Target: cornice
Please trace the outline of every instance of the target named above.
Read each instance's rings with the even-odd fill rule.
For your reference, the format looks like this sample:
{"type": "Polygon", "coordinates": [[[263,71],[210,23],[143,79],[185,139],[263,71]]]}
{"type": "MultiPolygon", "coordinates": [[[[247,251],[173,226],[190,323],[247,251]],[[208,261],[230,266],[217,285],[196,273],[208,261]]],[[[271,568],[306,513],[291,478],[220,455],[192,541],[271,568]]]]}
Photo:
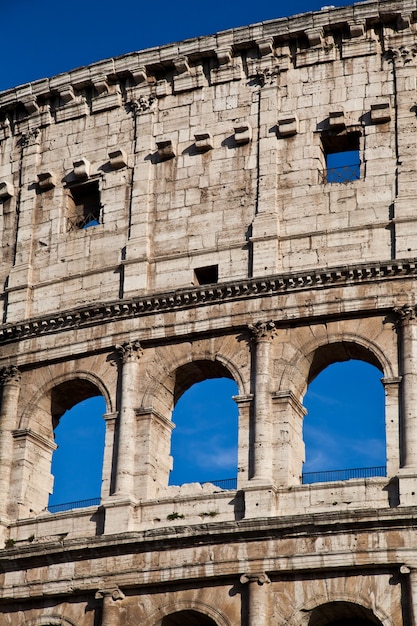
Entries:
{"type": "MultiPolygon", "coordinates": [[[[199,37],[131,53],[108,59],[49,78],[34,81],[0,93],[0,112],[5,113],[19,105],[25,107],[29,116],[35,116],[40,127],[49,123],[49,111],[44,108],[48,97],[59,95],[64,103],[86,105],[81,94],[85,87],[93,88],[95,92],[93,113],[120,105],[119,91],[113,87],[127,79],[130,86],[143,86],[154,87],[157,81],[161,82],[161,74],[178,71],[178,59],[186,60],[180,65],[188,71],[180,70],[177,78],[185,76],[192,66],[204,59],[218,59],[220,69],[227,58],[233,66],[233,55],[239,56],[241,50],[258,49],[258,60],[271,56],[280,66],[279,57],[283,51],[278,49],[289,45],[290,40],[295,46],[301,38],[308,41],[311,49],[334,47],[325,38],[334,31],[351,33],[348,41],[364,39],[367,30],[384,24],[393,25],[401,34],[414,21],[416,13],[415,0],[370,0],[345,7],[331,8],[263,22],[219,32],[213,35],[199,37]]],[[[155,93],[158,98],[161,94],[156,87],[155,93]]],[[[286,62],[281,60],[283,70],[286,62]]],[[[190,76],[196,78],[192,71],[190,76]]]]}
{"type": "Polygon", "coordinates": [[[72,310],[56,312],[40,317],[0,326],[0,345],[39,336],[72,330],[117,321],[165,312],[171,312],[210,305],[277,295],[286,295],[295,292],[312,291],[411,278],[417,276],[417,258],[400,260],[339,266],[331,268],[306,270],[302,272],[291,272],[257,278],[233,281],[166,292],[143,295],[134,298],[103,303],[95,303],[72,310]]]}

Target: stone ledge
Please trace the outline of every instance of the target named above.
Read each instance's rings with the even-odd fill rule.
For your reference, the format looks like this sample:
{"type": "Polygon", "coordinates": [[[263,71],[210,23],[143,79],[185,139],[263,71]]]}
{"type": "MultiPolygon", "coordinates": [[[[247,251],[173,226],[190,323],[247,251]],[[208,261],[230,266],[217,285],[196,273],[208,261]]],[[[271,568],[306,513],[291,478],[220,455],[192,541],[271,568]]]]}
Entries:
{"type": "Polygon", "coordinates": [[[266,294],[270,295],[353,285],[399,279],[417,275],[417,258],[400,260],[340,266],[326,269],[313,269],[301,272],[295,272],[263,277],[182,289],[170,292],[143,295],[136,298],[105,303],[94,303],[88,306],[27,320],[17,324],[7,324],[0,327],[0,344],[77,328],[82,328],[114,320],[128,319],[158,312],[166,312],[191,308],[196,306],[257,297],[266,294]]]}
{"type": "MultiPolygon", "coordinates": [[[[115,75],[117,80],[129,80],[136,85],[139,73],[145,79],[145,84],[151,85],[154,68],[171,70],[178,55],[200,59],[211,57],[226,46],[238,49],[258,48],[258,41],[273,37],[278,48],[308,31],[324,29],[329,33],[334,27],[340,30],[341,24],[351,25],[360,21],[372,27],[378,23],[392,22],[396,17],[400,19],[401,13],[412,16],[416,6],[414,0],[376,0],[357,4],[350,7],[342,7],[273,20],[220,32],[215,35],[204,36],[187,40],[176,44],[169,44],[104,60],[82,68],[78,68],[51,78],[38,80],[0,93],[0,109],[7,111],[29,100],[35,113],[37,108],[37,98],[45,99],[48,95],[65,92],[68,96],[68,88],[77,90],[97,84],[97,79],[115,75]]],[[[314,46],[305,54],[301,51],[301,56],[312,57],[311,62],[317,62],[323,55],[323,60],[330,60],[323,46],[314,46]]],[[[67,110],[59,110],[60,121],[85,114],[85,107],[81,105],[67,110]]],[[[366,43],[363,54],[368,54],[372,52],[365,40],[366,28],[362,40],[366,43]]],[[[355,39],[355,56],[363,52],[355,39]]],[[[232,73],[228,80],[235,80],[236,76],[232,73]]],[[[117,106],[117,98],[109,107],[117,106]]],[[[195,88],[195,84],[191,85],[187,88],[195,88]]]]}

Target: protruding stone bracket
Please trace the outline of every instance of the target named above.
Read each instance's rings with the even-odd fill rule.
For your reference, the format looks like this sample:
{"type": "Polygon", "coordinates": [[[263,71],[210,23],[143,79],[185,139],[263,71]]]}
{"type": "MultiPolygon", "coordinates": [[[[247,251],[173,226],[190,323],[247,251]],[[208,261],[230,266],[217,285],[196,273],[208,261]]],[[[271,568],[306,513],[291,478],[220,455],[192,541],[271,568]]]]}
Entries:
{"type": "Polygon", "coordinates": [[[348,24],[350,36],[352,38],[356,38],[364,36],[365,32],[365,23],[361,22],[349,22],[348,24]]]}
{"type": "Polygon", "coordinates": [[[31,94],[21,99],[21,102],[25,108],[28,114],[31,115],[39,112],[39,106],[37,103],[36,96],[35,96],[31,94]]]}
{"type": "Polygon", "coordinates": [[[59,93],[60,97],[64,103],[65,104],[67,104],[71,102],[74,102],[76,98],[72,85],[68,84],[60,89],[59,93]]]}
{"type": "Polygon", "coordinates": [[[176,152],[173,143],[171,139],[165,138],[164,137],[156,141],[157,148],[159,159],[163,161],[176,157],[176,152]]]}
{"type": "Polygon", "coordinates": [[[236,144],[240,145],[244,145],[250,142],[252,138],[252,128],[248,122],[240,122],[234,125],[234,137],[236,144]]]}
{"type": "Polygon", "coordinates": [[[117,170],[127,166],[127,154],[122,148],[117,149],[108,153],[110,165],[113,170],[117,170]]]}
{"type": "Polygon", "coordinates": [[[272,54],[274,54],[274,43],[272,38],[268,38],[266,39],[260,40],[256,42],[259,50],[260,56],[263,57],[272,54]]]}
{"type": "Polygon", "coordinates": [[[190,72],[190,68],[187,57],[185,56],[179,56],[173,59],[173,63],[177,72],[180,74],[188,73],[190,72]]]}
{"type": "Polygon", "coordinates": [[[93,85],[99,95],[104,95],[106,94],[110,91],[108,83],[107,76],[103,74],[102,74],[95,76],[93,79],[93,85]]]}
{"type": "Polygon", "coordinates": [[[8,181],[3,181],[5,180],[1,181],[0,182],[0,202],[3,202],[14,196],[14,189],[13,184],[8,181]]]}
{"type": "Polygon", "coordinates": [[[38,187],[41,192],[48,191],[56,186],[56,181],[54,173],[50,171],[45,171],[37,174],[38,182],[38,187]]]}
{"type": "Polygon", "coordinates": [[[265,572],[259,572],[257,573],[246,573],[241,575],[240,580],[241,584],[252,583],[256,583],[259,585],[270,584],[271,580],[265,572]]]}
{"type": "Polygon", "coordinates": [[[323,28],[313,28],[311,29],[306,29],[305,33],[307,37],[310,47],[323,46],[324,42],[323,28]]]}
{"type": "Polygon", "coordinates": [[[146,67],[144,66],[139,66],[135,69],[131,69],[130,72],[136,84],[140,84],[145,83],[148,81],[148,77],[146,67]]]}
{"type": "Polygon", "coordinates": [[[371,105],[370,116],[371,122],[374,124],[381,124],[389,122],[391,119],[391,115],[390,104],[388,101],[383,103],[379,103],[371,105]]]}
{"type": "Polygon", "coordinates": [[[216,54],[219,65],[222,66],[227,65],[232,63],[232,51],[230,47],[226,48],[221,48],[217,50],[216,49],[216,54]]]}
{"type": "Polygon", "coordinates": [[[296,114],[292,115],[287,115],[278,119],[277,124],[277,137],[290,137],[295,135],[298,133],[299,125],[298,118],[296,114]]]}
{"type": "Polygon", "coordinates": [[[89,161],[84,157],[73,162],[74,174],[77,179],[82,180],[87,179],[90,175],[90,169],[91,165],[89,161]]]}
{"type": "Polygon", "coordinates": [[[346,128],[346,124],[344,111],[339,110],[337,111],[333,111],[329,112],[328,120],[330,129],[335,130],[341,130],[346,128]]]}
{"type": "Polygon", "coordinates": [[[200,132],[196,132],[194,135],[196,148],[198,152],[205,152],[209,150],[213,149],[213,138],[210,132],[206,131],[202,131],[200,132]]]}

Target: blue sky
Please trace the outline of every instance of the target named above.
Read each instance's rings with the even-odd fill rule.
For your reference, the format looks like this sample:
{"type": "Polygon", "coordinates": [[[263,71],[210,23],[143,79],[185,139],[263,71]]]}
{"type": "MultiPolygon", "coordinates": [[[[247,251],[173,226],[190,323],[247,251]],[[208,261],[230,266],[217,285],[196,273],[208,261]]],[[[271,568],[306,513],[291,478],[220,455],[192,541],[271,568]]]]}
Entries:
{"type": "MultiPolygon", "coordinates": [[[[384,390],[380,381],[382,374],[377,368],[364,362],[349,361],[334,364],[321,372],[308,388],[304,401],[308,413],[304,420],[304,439],[306,450],[305,472],[384,466],[386,461],[384,414],[384,390]]],[[[215,379],[194,385],[178,401],[172,417],[176,427],[173,431],[171,453],[175,460],[170,479],[171,484],[225,479],[237,477],[237,407],[231,396],[238,394],[236,383],[228,379],[215,379]]],[[[56,478],[56,487],[49,504],[56,504],[100,496],[102,458],[104,441],[104,421],[101,416],[105,410],[103,398],[93,398],[82,403],[64,415],[55,433],[58,449],[54,455],[52,471],[56,478]]]]}
{"type": "Polygon", "coordinates": [[[0,90],[54,75],[107,58],[130,52],[249,24],[304,12],[318,10],[324,5],[344,6],[350,3],[345,0],[257,0],[213,0],[197,3],[193,0],[159,0],[155,2],[136,0],[126,0],[122,3],[106,0],[91,0],[84,2],[61,3],[54,0],[19,0],[19,2],[3,2],[1,7],[2,29],[0,40],[0,90]]]}

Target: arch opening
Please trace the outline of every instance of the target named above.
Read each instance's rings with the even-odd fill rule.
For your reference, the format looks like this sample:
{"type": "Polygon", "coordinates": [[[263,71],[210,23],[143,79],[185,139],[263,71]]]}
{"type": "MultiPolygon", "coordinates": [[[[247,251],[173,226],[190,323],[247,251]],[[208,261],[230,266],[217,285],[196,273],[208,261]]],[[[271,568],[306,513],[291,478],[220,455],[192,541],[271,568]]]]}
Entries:
{"type": "Polygon", "coordinates": [[[370,626],[375,625],[382,626],[381,622],[370,609],[365,608],[364,606],[349,602],[343,601],[331,602],[317,607],[313,610],[309,621],[308,626],[370,626]]]}
{"type": "MultiPolygon", "coordinates": [[[[335,359],[330,364],[324,360],[327,353],[323,352],[313,359],[309,378],[310,382],[304,401],[307,412],[303,425],[303,436],[305,447],[305,461],[303,469],[303,483],[326,482],[336,480],[347,480],[351,478],[366,478],[376,476],[386,476],[386,440],[384,404],[385,400],[384,390],[381,381],[381,370],[375,359],[369,358],[368,351],[366,362],[363,358],[335,359]],[[319,364],[325,365],[319,370],[319,364]]],[[[364,356],[364,350],[341,351],[340,355],[364,356]]]]}
{"type": "Polygon", "coordinates": [[[216,622],[208,616],[194,610],[183,610],[164,616],[161,622],[161,626],[217,626],[216,622]]]}
{"type": "Polygon", "coordinates": [[[53,478],[53,488],[48,500],[48,510],[52,512],[99,504],[101,495],[102,475],[105,434],[105,423],[103,416],[106,410],[106,402],[96,386],[88,380],[77,379],[59,384],[51,392],[51,412],[55,443],[57,447],[52,456],[51,471],[53,478]]]}
{"type": "Polygon", "coordinates": [[[238,386],[227,369],[221,363],[210,361],[198,361],[184,366],[177,371],[174,390],[175,405],[171,419],[175,425],[171,438],[171,455],[173,459],[173,468],[170,473],[169,484],[174,485],[195,482],[213,482],[222,488],[234,489],[236,484],[238,436],[238,408],[232,397],[238,393],[238,386]]]}

